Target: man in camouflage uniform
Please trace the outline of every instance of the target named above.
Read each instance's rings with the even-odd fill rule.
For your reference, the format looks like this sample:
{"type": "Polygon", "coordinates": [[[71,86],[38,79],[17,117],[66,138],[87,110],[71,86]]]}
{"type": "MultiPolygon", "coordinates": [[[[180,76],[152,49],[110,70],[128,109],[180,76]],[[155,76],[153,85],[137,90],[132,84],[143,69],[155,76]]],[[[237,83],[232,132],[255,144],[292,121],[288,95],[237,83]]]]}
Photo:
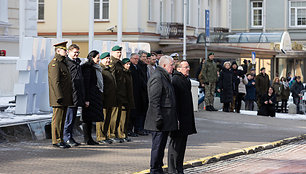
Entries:
{"type": "Polygon", "coordinates": [[[66,115],[67,107],[73,105],[72,98],[72,89],[71,76],[67,64],[65,57],[66,57],[66,46],[67,42],[63,42],[54,45],[55,47],[55,57],[51,61],[48,66],[48,71],[49,93],[49,98],[50,106],[53,107],[53,112],[51,125],[52,139],[52,143],[54,147],[63,148],[69,148],[70,146],[63,141],[63,132],[66,115]]]}
{"type": "Polygon", "coordinates": [[[214,57],[214,53],[209,53],[208,58],[207,62],[206,60],[202,68],[200,75],[200,79],[201,87],[202,85],[205,89],[205,99],[204,99],[207,112],[208,111],[217,111],[213,106],[217,79],[218,79],[217,70],[217,66],[215,62],[213,61],[214,57]]]}

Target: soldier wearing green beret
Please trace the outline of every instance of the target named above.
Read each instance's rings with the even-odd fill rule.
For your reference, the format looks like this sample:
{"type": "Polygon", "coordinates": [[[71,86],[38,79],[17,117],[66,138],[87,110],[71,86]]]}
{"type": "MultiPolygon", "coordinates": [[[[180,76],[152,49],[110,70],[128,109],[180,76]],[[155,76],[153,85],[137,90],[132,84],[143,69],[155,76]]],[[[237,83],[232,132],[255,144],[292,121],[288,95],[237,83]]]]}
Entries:
{"type": "Polygon", "coordinates": [[[67,111],[67,107],[73,105],[72,96],[72,87],[71,76],[67,64],[65,57],[66,55],[66,46],[67,42],[63,42],[54,45],[55,47],[55,57],[51,61],[48,66],[48,71],[49,93],[49,98],[50,106],[53,107],[53,111],[51,127],[52,137],[52,142],[53,146],[61,148],[69,148],[70,146],[63,141],[63,130],[67,111]]]}
{"type": "Polygon", "coordinates": [[[121,54],[122,47],[121,47],[117,45],[112,48],[111,56],[110,69],[116,80],[116,103],[115,114],[117,110],[117,115],[113,114],[110,124],[110,138],[113,142],[120,143],[124,142],[125,141],[130,141],[130,140],[124,132],[118,127],[123,127],[124,123],[121,121],[126,120],[126,109],[129,103],[129,102],[124,75],[124,67],[122,61],[120,60],[122,53],[121,54]]]}

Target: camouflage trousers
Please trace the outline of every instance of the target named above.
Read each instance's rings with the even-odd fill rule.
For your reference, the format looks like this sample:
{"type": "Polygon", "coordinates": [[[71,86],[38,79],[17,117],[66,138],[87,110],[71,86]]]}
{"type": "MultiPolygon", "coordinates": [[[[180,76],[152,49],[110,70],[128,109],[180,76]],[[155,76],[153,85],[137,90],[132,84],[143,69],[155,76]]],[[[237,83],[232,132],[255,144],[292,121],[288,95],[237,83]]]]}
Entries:
{"type": "Polygon", "coordinates": [[[205,90],[205,97],[204,102],[205,100],[205,106],[213,106],[214,102],[214,98],[216,86],[216,83],[210,83],[204,86],[205,90]]]}

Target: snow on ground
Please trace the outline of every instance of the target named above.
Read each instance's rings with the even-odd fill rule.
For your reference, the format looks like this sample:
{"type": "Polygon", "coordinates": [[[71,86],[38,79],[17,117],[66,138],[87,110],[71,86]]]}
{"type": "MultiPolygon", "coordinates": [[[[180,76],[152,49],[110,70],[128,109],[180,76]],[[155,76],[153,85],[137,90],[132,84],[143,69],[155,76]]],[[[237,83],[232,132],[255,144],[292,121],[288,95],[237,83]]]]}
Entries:
{"type": "Polygon", "coordinates": [[[0,106],[11,106],[16,104],[12,104],[8,102],[11,101],[15,100],[15,97],[13,96],[9,97],[0,97],[0,106]]]}
{"type": "MultiPolygon", "coordinates": [[[[305,114],[301,115],[303,114],[296,114],[280,113],[276,113],[276,118],[284,119],[299,120],[306,120],[306,116],[305,114]]],[[[257,111],[251,111],[241,110],[241,114],[252,115],[257,116],[257,111]]]]}

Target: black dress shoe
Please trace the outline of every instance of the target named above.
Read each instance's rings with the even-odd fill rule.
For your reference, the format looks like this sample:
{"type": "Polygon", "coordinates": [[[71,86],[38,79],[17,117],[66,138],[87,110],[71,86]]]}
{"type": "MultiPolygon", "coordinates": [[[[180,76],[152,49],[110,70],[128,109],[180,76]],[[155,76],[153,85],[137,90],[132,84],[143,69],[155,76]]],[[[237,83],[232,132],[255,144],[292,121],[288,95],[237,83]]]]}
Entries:
{"type": "Polygon", "coordinates": [[[59,148],[64,148],[62,149],[66,148],[70,148],[71,147],[67,144],[63,142],[59,143],[53,144],[53,146],[59,148]]]}
{"type": "Polygon", "coordinates": [[[217,111],[219,110],[215,109],[212,105],[211,107],[210,105],[211,111],[217,111]]]}
{"type": "Polygon", "coordinates": [[[79,146],[81,144],[79,143],[78,143],[73,140],[69,140],[65,142],[67,143],[66,144],[70,145],[71,147],[75,146],[79,146]]]}
{"type": "Polygon", "coordinates": [[[130,137],[138,137],[138,134],[137,134],[133,132],[129,132],[128,135],[130,137]]]}
{"type": "Polygon", "coordinates": [[[212,110],[211,106],[206,106],[206,111],[212,111],[212,110]]]}
{"type": "Polygon", "coordinates": [[[109,139],[105,139],[107,140],[98,141],[100,145],[101,144],[112,144],[112,141],[109,139]]]}
{"type": "Polygon", "coordinates": [[[123,143],[124,142],[123,139],[117,138],[111,138],[110,140],[114,143],[123,143]]]}
{"type": "Polygon", "coordinates": [[[90,140],[88,141],[84,144],[91,145],[99,145],[99,143],[94,141],[95,140],[90,140]]]}
{"type": "Polygon", "coordinates": [[[134,132],[137,134],[141,136],[148,136],[149,134],[143,130],[141,131],[134,132]]]}
{"type": "Polygon", "coordinates": [[[131,142],[131,139],[127,137],[122,139],[124,140],[122,141],[127,142],[131,142]]]}

